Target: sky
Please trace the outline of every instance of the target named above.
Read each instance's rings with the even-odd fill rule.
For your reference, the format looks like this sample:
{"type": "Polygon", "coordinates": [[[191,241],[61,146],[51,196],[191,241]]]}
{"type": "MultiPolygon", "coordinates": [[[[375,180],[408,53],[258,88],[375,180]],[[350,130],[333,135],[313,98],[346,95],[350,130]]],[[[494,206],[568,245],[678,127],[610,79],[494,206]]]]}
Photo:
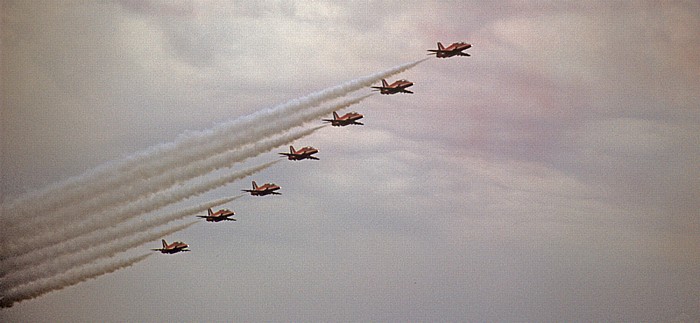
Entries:
{"type": "MultiPolygon", "coordinates": [[[[284,1],[125,1],[3,1],[1,13],[2,105],[0,112],[0,201],[7,203],[30,193],[146,150],[339,84],[428,57],[426,50],[459,41],[471,42],[470,57],[432,58],[390,78],[414,81],[413,94],[373,95],[340,112],[356,111],[364,114],[363,126],[325,127],[292,143],[297,147],[310,145],[319,149],[319,161],[284,161],[227,185],[143,216],[147,218],[240,193],[252,180],[280,184],[282,196],[242,197],[221,206],[235,210],[238,222],[199,223],[164,238],[188,242],[191,252],[172,255],[155,254],[129,267],[0,310],[0,321],[66,322],[123,321],[673,321],[700,321],[700,95],[700,5],[692,1],[473,1],[358,2],[284,1]]],[[[275,160],[286,145],[180,185],[189,186],[275,160]]],[[[136,255],[161,246],[157,238],[130,250],[136,255]]],[[[10,214],[1,214],[4,227],[18,220],[10,214]]],[[[352,93],[357,96],[371,93],[368,87],[352,93]]],[[[304,127],[321,125],[320,118],[304,127]]],[[[40,211],[51,218],[53,209],[40,211]]]]}

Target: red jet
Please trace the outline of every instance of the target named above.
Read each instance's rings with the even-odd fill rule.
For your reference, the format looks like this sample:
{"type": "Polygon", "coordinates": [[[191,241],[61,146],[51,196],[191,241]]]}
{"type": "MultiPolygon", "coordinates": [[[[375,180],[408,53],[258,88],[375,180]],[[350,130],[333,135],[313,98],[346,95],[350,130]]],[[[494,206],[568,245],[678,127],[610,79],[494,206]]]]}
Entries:
{"type": "Polygon", "coordinates": [[[214,213],[210,207],[208,210],[208,215],[206,216],[196,216],[201,218],[205,218],[207,222],[218,222],[226,220],[227,221],[236,221],[235,217],[234,219],[229,217],[236,215],[235,214],[234,212],[227,209],[222,209],[214,213]]]}
{"type": "Polygon", "coordinates": [[[404,79],[402,80],[398,80],[392,83],[393,84],[388,84],[385,79],[382,79],[382,86],[372,86],[371,88],[375,89],[375,91],[380,91],[381,94],[388,94],[405,93],[412,94],[414,93],[405,89],[414,85],[415,84],[404,79]]]}
{"type": "Polygon", "coordinates": [[[318,153],[318,150],[310,146],[304,147],[296,151],[293,146],[290,146],[290,153],[277,153],[285,156],[290,160],[300,160],[307,159],[320,160],[316,157],[312,156],[313,154],[318,153]]]}
{"type": "Polygon", "coordinates": [[[427,50],[432,53],[427,54],[429,55],[436,55],[437,58],[447,58],[455,56],[470,56],[470,54],[462,52],[472,46],[470,44],[463,42],[458,42],[452,44],[446,48],[439,42],[437,43],[438,49],[436,50],[427,50]]]}
{"type": "Polygon", "coordinates": [[[252,181],[252,185],[253,189],[251,190],[243,190],[241,191],[249,192],[254,196],[263,196],[271,194],[277,195],[281,195],[281,193],[275,192],[275,191],[280,189],[281,187],[277,185],[271,183],[267,183],[261,186],[258,186],[255,181],[252,181]]]}
{"type": "Polygon", "coordinates": [[[325,122],[330,122],[332,126],[337,126],[358,125],[362,125],[364,124],[356,121],[362,119],[363,115],[356,112],[349,112],[344,115],[339,117],[337,113],[333,111],[333,119],[321,119],[325,122]]]}
{"type": "Polygon", "coordinates": [[[167,244],[167,243],[163,238],[162,243],[163,247],[159,249],[150,249],[154,251],[159,251],[162,253],[172,254],[177,253],[183,251],[191,251],[187,249],[188,245],[182,242],[177,241],[172,243],[173,244],[167,244]]]}

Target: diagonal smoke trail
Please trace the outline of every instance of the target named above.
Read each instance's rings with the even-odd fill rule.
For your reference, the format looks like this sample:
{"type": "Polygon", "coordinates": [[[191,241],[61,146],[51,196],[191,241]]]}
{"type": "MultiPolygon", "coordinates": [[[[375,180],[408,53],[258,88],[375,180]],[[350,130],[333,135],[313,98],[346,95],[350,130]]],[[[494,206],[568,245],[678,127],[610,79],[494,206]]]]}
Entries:
{"type": "Polygon", "coordinates": [[[23,300],[32,299],[52,291],[62,289],[69,286],[113,272],[120,269],[129,267],[139,262],[152,255],[152,253],[148,253],[139,256],[103,264],[76,268],[58,276],[44,279],[4,292],[0,299],[0,308],[5,308],[13,306],[14,304],[23,300]]]}
{"type": "MultiPolygon", "coordinates": [[[[178,167],[169,169],[161,174],[147,180],[138,180],[137,185],[124,186],[116,188],[109,194],[103,194],[91,199],[86,199],[72,207],[52,212],[52,217],[36,223],[28,221],[24,225],[13,228],[11,234],[14,238],[10,239],[18,244],[25,243],[31,236],[27,233],[37,234],[42,232],[55,230],[56,223],[79,221],[86,214],[92,214],[99,211],[113,208],[135,200],[149,197],[156,193],[188,180],[226,167],[230,167],[235,163],[241,162],[277,147],[288,144],[300,138],[307,136],[325,126],[320,126],[309,129],[293,131],[273,138],[260,140],[254,144],[244,146],[234,150],[230,150],[178,167]]],[[[347,104],[345,100],[341,103],[347,104]]]]}
{"type": "Polygon", "coordinates": [[[68,254],[78,252],[102,244],[108,243],[121,238],[148,230],[174,221],[183,219],[185,217],[194,215],[207,209],[233,201],[245,195],[244,193],[236,196],[205,202],[198,205],[177,211],[167,215],[146,219],[123,225],[111,227],[84,235],[43,248],[39,248],[17,257],[13,257],[3,260],[0,264],[0,277],[3,277],[11,273],[25,269],[25,268],[38,265],[53,258],[68,254]]]}
{"type": "MultiPolygon", "coordinates": [[[[263,140],[253,145],[248,145],[242,148],[213,156],[207,159],[201,160],[185,167],[180,167],[135,187],[131,187],[119,194],[115,193],[102,199],[98,199],[99,204],[94,205],[93,209],[81,209],[73,210],[71,215],[79,215],[88,214],[115,207],[131,200],[148,197],[158,191],[162,191],[175,184],[216,170],[225,167],[229,167],[231,163],[239,162],[293,141],[309,135],[326,125],[304,130],[294,131],[274,138],[263,140]],[[118,203],[109,203],[114,201],[118,203]]],[[[46,221],[50,223],[39,223],[30,228],[32,233],[31,235],[25,233],[30,233],[16,228],[12,234],[17,236],[7,243],[9,247],[4,249],[4,253],[13,251],[12,245],[27,244],[26,248],[41,248],[41,245],[32,245],[28,242],[43,232],[54,232],[57,226],[52,221],[46,221]]],[[[76,217],[76,219],[63,219],[63,222],[78,222],[82,218],[76,217]]],[[[97,213],[91,217],[101,216],[97,213]]]]}
{"type": "MultiPolygon", "coordinates": [[[[9,243],[22,243],[31,237],[28,233],[35,234],[39,232],[55,230],[55,226],[61,222],[72,221],[79,221],[82,215],[96,212],[118,206],[131,200],[144,197],[184,181],[224,167],[230,167],[233,163],[242,161],[279,146],[309,135],[322,127],[322,126],[310,129],[294,131],[275,138],[259,141],[253,145],[247,145],[242,148],[220,152],[205,159],[201,159],[190,164],[172,168],[164,168],[160,175],[150,179],[138,177],[134,178],[130,186],[115,187],[109,194],[100,194],[92,198],[85,198],[72,207],[52,210],[50,218],[41,218],[37,221],[26,220],[6,233],[9,243]]],[[[308,116],[308,111],[293,116],[287,119],[284,124],[272,124],[271,127],[288,129],[301,124],[314,120],[308,116]]],[[[329,106],[328,109],[339,110],[358,103],[370,96],[370,95],[341,100],[329,106]]],[[[0,250],[0,254],[6,253],[0,250]]]]}
{"type": "Polygon", "coordinates": [[[9,202],[3,203],[0,207],[3,213],[16,220],[30,217],[43,211],[63,205],[70,205],[86,196],[102,193],[111,187],[123,185],[131,179],[139,177],[148,178],[155,168],[159,168],[165,165],[178,165],[188,162],[179,156],[184,152],[191,152],[187,155],[205,155],[209,152],[234,145],[238,136],[248,134],[243,140],[252,140],[274,133],[276,129],[256,128],[261,122],[283,119],[296,112],[322,103],[368,86],[382,79],[409,69],[425,60],[425,59],[402,65],[377,73],[346,82],[339,85],[315,92],[304,97],[221,124],[205,131],[189,132],[179,136],[174,142],[159,145],[115,162],[104,164],[81,175],[47,186],[40,190],[26,194],[9,202]]]}
{"type": "Polygon", "coordinates": [[[102,258],[110,258],[116,254],[166,236],[185,229],[197,223],[198,221],[192,222],[165,229],[155,232],[144,232],[112,241],[112,242],[89,248],[84,251],[57,257],[48,258],[45,262],[35,265],[27,269],[11,272],[0,280],[0,288],[6,290],[30,283],[31,282],[43,278],[51,277],[82,265],[86,265],[102,258]]]}
{"type": "Polygon", "coordinates": [[[259,172],[281,161],[277,160],[236,172],[211,180],[204,181],[193,185],[176,187],[160,193],[148,199],[143,199],[108,212],[105,216],[92,216],[80,222],[71,223],[67,226],[58,227],[54,230],[40,235],[34,235],[27,241],[23,243],[7,243],[3,251],[6,257],[29,252],[34,249],[45,247],[85,234],[119,224],[139,215],[156,210],[171,204],[179,202],[187,198],[198,195],[259,172]]]}
{"type": "MultiPolygon", "coordinates": [[[[15,227],[24,220],[41,222],[53,217],[53,213],[44,211],[71,207],[82,201],[85,196],[103,196],[111,194],[122,187],[141,187],[141,181],[148,181],[173,169],[196,162],[208,156],[254,143],[266,137],[299,125],[289,121],[289,117],[299,112],[303,112],[294,122],[311,117],[307,111],[315,108],[323,102],[341,97],[377,81],[417,65],[421,60],[347,82],[254,114],[224,123],[205,131],[184,133],[171,143],[160,145],[115,162],[104,164],[79,176],[47,186],[40,190],[31,192],[0,205],[0,214],[6,227],[15,227]]],[[[0,306],[6,307],[24,299],[32,298],[49,291],[69,286],[66,282],[71,281],[75,283],[113,271],[134,263],[120,262],[98,266],[75,268],[53,278],[39,280],[13,288],[0,297],[0,306]],[[81,268],[85,269],[80,275],[76,274],[81,268]]],[[[192,190],[183,191],[177,188],[166,191],[159,187],[156,195],[133,202],[138,197],[126,198],[131,204],[118,208],[118,216],[113,217],[107,213],[98,215],[105,218],[103,223],[119,223],[150,211],[143,208],[149,205],[156,209],[196,194],[206,188],[199,186],[192,190]]],[[[30,245],[38,241],[61,241],[60,233],[67,231],[74,237],[87,233],[99,233],[109,226],[93,225],[98,219],[78,220],[82,222],[67,222],[57,221],[59,234],[49,233],[50,239],[40,238],[28,240],[30,245]]],[[[0,256],[3,260],[9,255],[17,252],[3,252],[0,256]]],[[[9,235],[2,234],[3,245],[9,235]]],[[[211,185],[225,185],[212,180],[211,185]]],[[[31,249],[20,249],[14,251],[26,252],[31,249]]],[[[13,231],[5,229],[4,233],[13,231]]]]}

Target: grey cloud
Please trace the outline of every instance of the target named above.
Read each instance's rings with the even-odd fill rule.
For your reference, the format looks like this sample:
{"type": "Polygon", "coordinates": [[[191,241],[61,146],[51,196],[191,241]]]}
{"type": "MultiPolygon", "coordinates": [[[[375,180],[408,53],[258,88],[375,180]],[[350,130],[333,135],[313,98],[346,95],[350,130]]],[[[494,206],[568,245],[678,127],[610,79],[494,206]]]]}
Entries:
{"type": "MultiPolygon", "coordinates": [[[[57,100],[56,110],[3,110],[3,136],[19,143],[3,142],[3,193],[38,186],[147,145],[169,140],[185,128],[202,129],[209,123],[265,107],[318,88],[419,57],[437,41],[471,41],[471,58],[429,61],[401,76],[416,82],[413,96],[376,96],[351,109],[365,113],[365,127],[324,129],[303,141],[322,150],[316,163],[283,163],[255,177],[283,185],[283,196],[271,199],[241,199],[231,206],[241,216],[234,226],[197,225],[178,236],[198,250],[180,258],[154,257],[132,268],[0,313],[6,320],[94,319],[137,320],[156,317],[165,320],[315,320],[632,321],[700,318],[697,306],[698,290],[697,141],[697,4],[616,2],[610,4],[545,2],[439,2],[410,3],[400,8],[387,8],[388,2],[343,5],[332,3],[334,18],[305,16],[299,3],[259,4],[194,3],[191,15],[157,14],[160,3],[126,3],[121,15],[100,25],[95,18],[76,16],[97,29],[96,48],[88,48],[78,39],[68,43],[88,51],[87,64],[73,80],[70,68],[50,68],[59,63],[77,64],[73,52],[51,43],[58,54],[39,52],[3,76],[3,88],[23,95],[6,99],[16,106],[47,106],[57,100]],[[116,24],[132,32],[127,45],[139,38],[154,44],[153,50],[128,55],[108,41],[116,24]],[[68,135],[50,119],[62,121],[98,118],[104,131],[68,135]],[[88,102],[99,103],[115,91],[109,109],[133,102],[135,109],[109,110],[94,118],[81,95],[97,92],[88,102]],[[161,67],[141,70],[102,71],[93,66],[102,58],[132,67],[162,62],[161,67]],[[21,74],[38,76],[14,88],[4,77],[21,74]],[[178,310],[160,311],[180,296],[189,300],[178,310]],[[48,94],[31,99],[32,83],[48,94]],[[57,140],[37,134],[30,126],[42,127],[57,140]],[[139,128],[158,125],[170,128],[159,132],[139,128]],[[163,75],[137,82],[152,70],[163,75]],[[43,143],[44,150],[26,146],[43,143]]],[[[7,44],[24,47],[5,39],[18,39],[31,25],[19,23],[3,31],[3,55],[7,44]]],[[[203,197],[213,199],[250,185],[246,180],[203,197]]],[[[64,36],[86,33],[73,25],[64,36]]],[[[29,43],[46,43],[37,32],[29,43]]]]}

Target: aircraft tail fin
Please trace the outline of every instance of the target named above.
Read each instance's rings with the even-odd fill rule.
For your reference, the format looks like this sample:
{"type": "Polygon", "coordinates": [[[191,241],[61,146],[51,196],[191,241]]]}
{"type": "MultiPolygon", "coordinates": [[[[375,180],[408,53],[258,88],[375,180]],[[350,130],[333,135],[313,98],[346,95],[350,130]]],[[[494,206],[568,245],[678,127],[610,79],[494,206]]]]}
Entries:
{"type": "Polygon", "coordinates": [[[388,84],[386,80],[384,79],[382,79],[382,86],[384,87],[388,87],[388,84]]]}
{"type": "Polygon", "coordinates": [[[334,120],[337,120],[339,117],[337,113],[338,112],[333,111],[333,116],[334,120]]]}
{"type": "Polygon", "coordinates": [[[166,248],[167,247],[167,243],[163,238],[162,240],[162,244],[163,248],[166,248]]]}
{"type": "Polygon", "coordinates": [[[210,217],[213,213],[213,212],[211,208],[208,208],[208,214],[210,217]]]}
{"type": "Polygon", "coordinates": [[[255,181],[252,181],[252,185],[253,189],[257,189],[258,187],[258,186],[255,181]]]}
{"type": "Polygon", "coordinates": [[[296,152],[293,146],[291,144],[290,146],[290,154],[295,154],[296,152]]]}
{"type": "Polygon", "coordinates": [[[440,51],[444,50],[444,46],[440,43],[442,42],[438,42],[437,45],[439,50],[442,50],[440,51]]]}

